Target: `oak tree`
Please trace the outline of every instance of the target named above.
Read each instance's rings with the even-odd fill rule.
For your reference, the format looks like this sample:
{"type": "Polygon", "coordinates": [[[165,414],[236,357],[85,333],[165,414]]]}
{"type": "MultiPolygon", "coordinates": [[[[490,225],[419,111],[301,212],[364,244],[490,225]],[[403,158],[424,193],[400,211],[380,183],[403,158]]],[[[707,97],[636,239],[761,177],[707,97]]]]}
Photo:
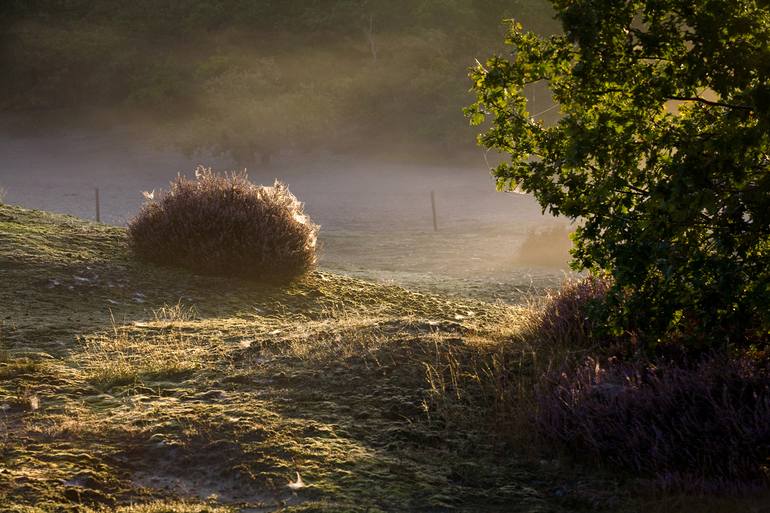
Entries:
{"type": "Polygon", "coordinates": [[[767,0],[553,0],[564,33],[542,39],[513,22],[506,41],[512,52],[478,65],[470,73],[477,99],[466,111],[472,123],[486,126],[479,143],[511,156],[493,171],[499,189],[519,189],[533,194],[544,210],[576,220],[574,266],[611,275],[615,284],[604,310],[605,327],[652,345],[676,340],[698,347],[765,342],[770,332],[770,8],[767,0]],[[545,81],[561,113],[550,124],[535,118],[528,108],[526,86],[545,81]]]}

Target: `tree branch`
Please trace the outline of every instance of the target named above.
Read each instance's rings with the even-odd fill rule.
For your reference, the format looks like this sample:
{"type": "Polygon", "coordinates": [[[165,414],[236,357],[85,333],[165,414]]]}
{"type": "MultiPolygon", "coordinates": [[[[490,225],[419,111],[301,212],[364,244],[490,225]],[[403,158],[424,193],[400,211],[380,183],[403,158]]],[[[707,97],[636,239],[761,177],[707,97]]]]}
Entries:
{"type": "Polygon", "coordinates": [[[736,105],[713,101],[697,96],[693,97],[673,96],[668,96],[667,99],[671,100],[684,101],[697,102],[705,104],[705,105],[722,107],[741,110],[752,111],[752,107],[743,105],[736,105]]]}
{"type": "MultiPolygon", "coordinates": [[[[737,105],[714,101],[708,100],[704,98],[696,96],[692,97],[678,96],[666,96],[665,99],[670,100],[685,101],[696,102],[711,106],[715,106],[747,111],[750,112],[754,110],[751,106],[743,105],[737,105]]],[[[594,94],[600,95],[610,93],[623,93],[632,94],[632,92],[621,88],[612,88],[594,92],[594,94]]]]}

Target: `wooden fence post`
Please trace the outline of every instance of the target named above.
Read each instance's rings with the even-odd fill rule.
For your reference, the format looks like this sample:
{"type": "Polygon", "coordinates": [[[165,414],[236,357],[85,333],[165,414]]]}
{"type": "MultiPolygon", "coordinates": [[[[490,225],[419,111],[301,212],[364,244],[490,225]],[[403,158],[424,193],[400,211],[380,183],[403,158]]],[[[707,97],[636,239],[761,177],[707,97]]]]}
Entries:
{"type": "Polygon", "coordinates": [[[438,231],[437,221],[436,206],[435,197],[435,193],[432,189],[430,195],[431,196],[432,218],[434,231],[438,231]]]}
{"type": "Polygon", "coordinates": [[[95,204],[96,218],[96,222],[101,222],[100,217],[100,200],[99,189],[97,186],[95,189],[95,204]]]}

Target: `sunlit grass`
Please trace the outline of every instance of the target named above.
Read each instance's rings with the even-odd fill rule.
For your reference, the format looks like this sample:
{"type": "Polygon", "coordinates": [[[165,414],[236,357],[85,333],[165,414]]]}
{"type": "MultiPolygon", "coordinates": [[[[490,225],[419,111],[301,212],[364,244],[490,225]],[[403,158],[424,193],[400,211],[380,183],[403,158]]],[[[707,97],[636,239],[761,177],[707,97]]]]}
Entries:
{"type": "Polygon", "coordinates": [[[185,501],[153,501],[142,504],[134,504],[112,508],[88,508],[84,509],[84,513],[232,513],[239,510],[236,508],[226,507],[203,503],[193,503],[185,501]]]}
{"type": "MultiPolygon", "coordinates": [[[[541,463],[531,421],[533,388],[540,373],[570,356],[569,331],[554,330],[548,338],[537,333],[545,311],[538,300],[524,307],[454,300],[319,272],[286,288],[256,287],[218,279],[208,279],[109,258],[124,251],[119,235],[98,226],[13,208],[19,238],[34,237],[45,251],[36,255],[18,243],[0,246],[0,263],[10,263],[0,300],[10,318],[3,328],[0,358],[0,403],[9,405],[0,415],[0,479],[0,502],[25,513],[44,501],[52,510],[135,513],[225,513],[230,506],[244,504],[256,511],[498,511],[500,505],[522,505],[523,510],[569,511],[638,511],[629,495],[639,492],[594,468],[541,463]],[[295,495],[286,485],[298,471],[308,486],[295,495]],[[95,249],[74,253],[84,234],[95,249]],[[78,493],[95,501],[89,506],[73,505],[78,493]],[[24,222],[40,224],[33,235],[24,234],[24,222]],[[71,280],[72,275],[89,277],[88,285],[71,280]],[[28,401],[23,397],[38,397],[37,409],[28,401]],[[565,490],[565,498],[552,494],[554,489],[565,490]],[[71,258],[57,268],[57,257],[71,258]],[[132,301],[138,291],[145,302],[132,301]]],[[[663,511],[688,511],[688,501],[654,496],[663,511]]],[[[736,501],[734,510],[751,510],[736,501]]]]}
{"type": "Polygon", "coordinates": [[[82,339],[82,352],[79,359],[88,381],[101,389],[106,390],[116,386],[127,385],[150,381],[178,380],[186,377],[202,367],[204,360],[211,357],[216,350],[197,337],[175,330],[157,334],[132,333],[128,330],[115,328],[111,333],[87,336],[82,339]]]}
{"type": "Polygon", "coordinates": [[[199,317],[199,313],[194,305],[187,305],[183,304],[181,298],[176,304],[170,305],[165,304],[158,308],[152,310],[153,316],[156,322],[173,324],[174,323],[193,321],[199,317]]]}

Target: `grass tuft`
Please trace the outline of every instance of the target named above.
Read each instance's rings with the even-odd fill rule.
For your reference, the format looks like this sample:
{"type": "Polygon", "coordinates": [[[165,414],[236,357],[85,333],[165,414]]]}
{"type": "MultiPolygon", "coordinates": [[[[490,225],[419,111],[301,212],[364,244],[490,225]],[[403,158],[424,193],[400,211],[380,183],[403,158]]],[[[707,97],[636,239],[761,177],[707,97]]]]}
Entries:
{"type": "Polygon", "coordinates": [[[194,305],[185,306],[180,299],[175,305],[169,305],[165,304],[159,308],[153,309],[152,311],[155,321],[159,323],[182,323],[195,320],[199,317],[199,313],[194,305]]]}
{"type": "Polygon", "coordinates": [[[169,381],[181,379],[200,369],[205,359],[210,357],[211,348],[193,336],[174,330],[154,336],[139,334],[131,334],[127,330],[115,328],[112,333],[89,336],[82,339],[82,352],[80,356],[80,363],[85,372],[87,380],[99,389],[108,390],[114,387],[151,381],[169,381]]]}

